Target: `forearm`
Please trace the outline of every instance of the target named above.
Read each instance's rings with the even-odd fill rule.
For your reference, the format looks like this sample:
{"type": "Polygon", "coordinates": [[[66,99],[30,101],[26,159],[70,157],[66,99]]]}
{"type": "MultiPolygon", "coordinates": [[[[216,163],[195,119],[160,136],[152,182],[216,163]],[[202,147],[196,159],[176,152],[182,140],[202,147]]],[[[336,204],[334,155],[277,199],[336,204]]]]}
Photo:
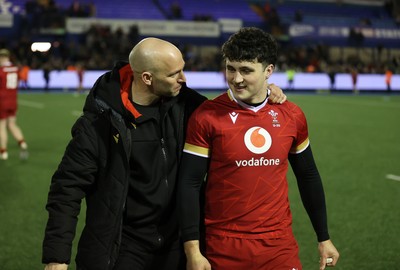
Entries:
{"type": "Polygon", "coordinates": [[[192,240],[184,243],[184,249],[187,260],[187,270],[211,270],[211,266],[207,259],[203,256],[200,250],[200,244],[198,240],[192,240]]]}
{"type": "Polygon", "coordinates": [[[184,242],[184,251],[187,257],[193,257],[199,255],[201,255],[200,247],[200,243],[199,240],[192,240],[184,242]]]}
{"type": "Polygon", "coordinates": [[[326,205],[324,193],[322,183],[318,184],[318,183],[306,183],[301,185],[300,190],[302,201],[310,219],[319,242],[327,240],[330,238],[328,233],[327,218],[326,205]]]}
{"type": "Polygon", "coordinates": [[[204,178],[207,168],[207,164],[208,160],[205,158],[195,156],[190,154],[184,153],[182,159],[179,173],[178,186],[178,196],[179,218],[181,230],[181,234],[183,241],[194,240],[199,240],[200,236],[200,230],[202,207],[201,202],[201,188],[204,182],[204,178]]]}
{"type": "Polygon", "coordinates": [[[297,179],[299,190],[303,204],[308,214],[317,236],[319,242],[324,241],[329,239],[325,198],[324,191],[321,179],[312,154],[310,145],[305,151],[299,154],[291,155],[289,157],[290,162],[297,179]]]}

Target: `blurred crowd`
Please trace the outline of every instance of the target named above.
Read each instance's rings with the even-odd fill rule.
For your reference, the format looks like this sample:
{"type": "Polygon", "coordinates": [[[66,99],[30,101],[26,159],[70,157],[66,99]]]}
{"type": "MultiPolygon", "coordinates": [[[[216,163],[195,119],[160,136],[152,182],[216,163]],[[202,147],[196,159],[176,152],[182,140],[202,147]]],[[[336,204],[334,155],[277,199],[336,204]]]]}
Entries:
{"type": "Polygon", "coordinates": [[[92,17],[96,16],[96,6],[92,1],[86,4],[82,3],[78,0],[72,0],[71,5],[65,8],[58,5],[55,0],[27,0],[24,7],[25,13],[25,17],[26,21],[25,30],[33,31],[37,31],[41,28],[65,28],[65,17],[92,17]]]}
{"type": "MultiPolygon", "coordinates": [[[[110,70],[116,60],[126,60],[132,47],[140,40],[137,27],[132,26],[128,34],[121,29],[112,31],[110,27],[102,25],[92,25],[84,36],[78,39],[65,39],[63,35],[53,41],[51,49],[47,52],[32,52],[30,47],[32,43],[32,29],[41,28],[45,25],[51,25],[51,27],[64,27],[56,18],[60,13],[69,16],[83,17],[94,16],[96,8],[93,4],[83,5],[74,0],[68,9],[58,9],[53,0],[47,0],[43,3],[31,0],[26,3],[26,24],[30,29],[25,28],[17,39],[11,40],[0,40],[0,47],[7,48],[11,51],[14,62],[21,66],[27,66],[31,69],[56,70],[76,69],[78,65],[81,69],[90,70],[110,70]]],[[[385,48],[381,47],[372,48],[374,57],[367,61],[360,56],[360,49],[355,54],[338,57],[332,55],[330,46],[322,43],[308,44],[300,46],[294,46],[286,42],[281,42],[280,56],[277,66],[277,71],[284,71],[288,69],[293,69],[297,72],[324,72],[347,73],[356,68],[359,73],[384,73],[388,68],[394,73],[399,73],[400,56],[386,57],[382,58],[385,48]]],[[[187,71],[222,71],[222,64],[218,45],[212,50],[207,50],[206,54],[200,45],[182,43],[178,40],[170,40],[180,48],[184,55],[187,71]]],[[[273,9],[267,9],[268,17],[269,25],[276,28],[268,29],[275,33],[281,31],[279,25],[279,17],[273,9]]],[[[179,17],[181,10],[174,5],[174,16],[179,17]]]]}

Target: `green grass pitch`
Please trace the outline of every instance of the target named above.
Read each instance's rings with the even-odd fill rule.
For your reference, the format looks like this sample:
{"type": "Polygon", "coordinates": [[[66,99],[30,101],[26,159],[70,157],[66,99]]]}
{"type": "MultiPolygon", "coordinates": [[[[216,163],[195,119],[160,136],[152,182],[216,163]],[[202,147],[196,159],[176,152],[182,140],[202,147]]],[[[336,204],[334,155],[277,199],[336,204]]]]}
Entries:
{"type": "MultiPolygon", "coordinates": [[[[330,232],[332,238],[341,255],[340,261],[334,269],[345,270],[371,269],[376,270],[400,269],[400,183],[395,176],[400,176],[400,95],[360,95],[296,94],[288,93],[288,98],[302,107],[308,119],[310,138],[315,158],[323,181],[326,194],[330,232]]],[[[22,128],[29,146],[30,155],[28,161],[19,161],[17,145],[10,136],[9,143],[9,160],[0,162],[0,270],[43,269],[41,262],[41,247],[47,215],[45,208],[50,179],[60,160],[70,136],[70,128],[81,112],[85,97],[62,93],[20,93],[19,102],[18,122],[22,128]]],[[[293,226],[300,248],[300,256],[305,270],[318,269],[318,255],[316,238],[300,200],[294,176],[289,169],[290,198],[294,221],[293,226]]],[[[80,215],[78,234],[81,230],[84,215],[80,215]]],[[[73,264],[69,269],[75,269],[73,264]]]]}

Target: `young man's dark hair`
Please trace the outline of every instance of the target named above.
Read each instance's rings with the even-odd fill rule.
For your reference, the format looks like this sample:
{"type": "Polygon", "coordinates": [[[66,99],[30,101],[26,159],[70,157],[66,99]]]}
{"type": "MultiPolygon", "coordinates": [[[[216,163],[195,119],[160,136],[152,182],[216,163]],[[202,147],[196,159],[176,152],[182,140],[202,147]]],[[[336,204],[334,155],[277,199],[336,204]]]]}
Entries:
{"type": "Polygon", "coordinates": [[[278,49],[278,45],[274,37],[270,34],[261,30],[261,29],[253,27],[247,27],[245,28],[241,28],[238,32],[234,34],[227,40],[222,47],[222,54],[224,59],[228,59],[231,61],[254,61],[255,59],[259,62],[266,66],[266,65],[271,64],[275,65],[277,61],[278,49]]]}

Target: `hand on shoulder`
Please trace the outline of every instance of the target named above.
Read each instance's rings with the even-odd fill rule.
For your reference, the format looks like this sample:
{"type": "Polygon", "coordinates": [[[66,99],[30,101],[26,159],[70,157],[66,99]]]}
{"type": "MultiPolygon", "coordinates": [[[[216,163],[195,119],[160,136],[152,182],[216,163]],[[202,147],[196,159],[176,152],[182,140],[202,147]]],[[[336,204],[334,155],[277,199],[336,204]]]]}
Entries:
{"type": "Polygon", "coordinates": [[[277,103],[281,104],[285,102],[287,98],[282,89],[274,84],[270,84],[268,85],[269,93],[269,103],[273,104],[276,103],[277,103]]]}

